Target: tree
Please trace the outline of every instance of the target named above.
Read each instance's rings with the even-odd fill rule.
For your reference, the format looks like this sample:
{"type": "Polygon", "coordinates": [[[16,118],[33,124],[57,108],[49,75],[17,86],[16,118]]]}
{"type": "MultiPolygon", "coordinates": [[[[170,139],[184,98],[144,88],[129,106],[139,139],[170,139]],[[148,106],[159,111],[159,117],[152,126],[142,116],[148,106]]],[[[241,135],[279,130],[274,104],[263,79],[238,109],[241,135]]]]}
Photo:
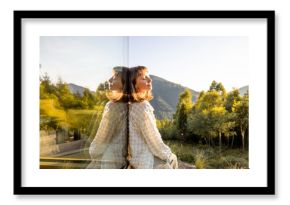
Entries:
{"type": "Polygon", "coordinates": [[[198,110],[202,110],[211,108],[215,106],[222,106],[223,104],[223,102],[221,97],[219,93],[215,90],[211,90],[209,91],[208,91],[199,96],[195,104],[195,109],[198,110]]]}
{"type": "Polygon", "coordinates": [[[50,93],[51,93],[52,89],[50,91],[51,85],[52,87],[51,81],[48,75],[48,73],[45,73],[44,75],[40,77],[41,84],[43,85],[45,92],[50,93]]]}
{"type": "Polygon", "coordinates": [[[90,90],[86,88],[85,90],[84,88],[82,99],[82,101],[85,106],[85,108],[92,109],[94,106],[96,102],[95,96],[92,94],[90,90]]]}
{"type": "Polygon", "coordinates": [[[239,101],[235,102],[232,109],[236,116],[235,120],[236,120],[238,126],[239,126],[242,138],[242,144],[243,150],[245,147],[245,134],[248,128],[248,121],[249,103],[248,96],[247,94],[242,97],[241,101],[239,101]]]}
{"type": "Polygon", "coordinates": [[[232,91],[227,94],[227,96],[225,104],[225,108],[226,108],[228,112],[232,112],[232,108],[233,106],[236,102],[241,100],[241,97],[238,89],[233,89],[232,91]]]}
{"type": "MultiPolygon", "coordinates": [[[[188,117],[188,124],[189,132],[199,135],[204,139],[209,146],[213,145],[213,140],[212,140],[215,136],[212,131],[212,121],[209,115],[209,110],[215,106],[222,106],[222,100],[220,94],[214,89],[213,89],[206,92],[202,91],[199,95],[197,100],[192,109],[188,117]]],[[[211,87],[215,86],[215,81],[214,80],[211,87]]]]}
{"type": "Polygon", "coordinates": [[[217,89],[217,85],[218,83],[214,80],[213,80],[210,86],[209,90],[216,90],[217,89]]]}
{"type": "Polygon", "coordinates": [[[75,98],[73,94],[70,91],[68,84],[63,82],[61,78],[59,78],[57,83],[56,86],[56,94],[62,107],[66,110],[70,108],[75,107],[75,98]]]}
{"type": "MultiPolygon", "coordinates": [[[[208,91],[203,93],[198,97],[197,101],[194,105],[191,113],[190,113],[188,122],[189,126],[189,130],[195,134],[203,136],[207,140],[209,145],[213,144],[211,139],[218,137],[219,139],[219,145],[221,150],[222,140],[222,135],[229,137],[228,136],[234,135],[233,127],[235,125],[231,116],[224,106],[223,99],[223,93],[215,89],[211,89],[208,91]]],[[[215,82],[213,82],[211,87],[213,88],[215,86],[215,82]]]]}
{"type": "Polygon", "coordinates": [[[40,99],[48,99],[49,98],[49,94],[47,92],[46,94],[46,89],[44,83],[40,83],[40,99]]]}
{"type": "Polygon", "coordinates": [[[222,83],[217,83],[216,81],[212,81],[212,83],[211,83],[209,91],[213,91],[213,90],[218,92],[223,98],[224,101],[226,97],[227,92],[226,94],[226,89],[224,87],[222,83]]]}
{"type": "Polygon", "coordinates": [[[189,114],[188,119],[188,128],[191,133],[201,136],[202,139],[204,139],[207,145],[210,146],[213,144],[212,139],[210,132],[211,123],[209,119],[208,121],[208,112],[206,109],[202,110],[197,110],[193,109],[191,113],[189,114]]]}
{"type": "Polygon", "coordinates": [[[108,83],[106,82],[104,83],[100,83],[96,90],[95,95],[95,100],[98,105],[105,105],[108,101],[108,97],[107,99],[106,93],[108,90],[108,83]]]}
{"type": "MultiPolygon", "coordinates": [[[[226,110],[230,113],[229,114],[233,120],[234,122],[235,120],[235,113],[233,113],[233,105],[237,103],[237,102],[241,100],[241,97],[238,89],[234,88],[231,92],[228,93],[226,98],[225,105],[226,110]]],[[[234,142],[237,131],[238,131],[236,126],[235,129],[235,131],[233,135],[230,135],[232,136],[231,143],[231,147],[233,147],[234,142]]],[[[230,136],[227,136],[229,141],[229,138],[230,136]]]]}
{"type": "Polygon", "coordinates": [[[235,133],[232,129],[234,128],[235,124],[235,122],[234,122],[225,108],[226,107],[213,107],[209,112],[209,118],[211,122],[212,127],[211,127],[213,132],[212,134],[214,137],[217,136],[219,137],[219,148],[221,153],[222,139],[222,134],[224,134],[226,136],[230,136],[235,134],[235,133]]]}
{"type": "Polygon", "coordinates": [[[189,113],[192,108],[193,104],[192,103],[192,95],[189,89],[185,89],[183,93],[180,94],[179,99],[177,106],[176,112],[174,116],[174,120],[178,131],[179,131],[180,135],[180,137],[183,141],[187,140],[187,128],[188,130],[187,123],[187,118],[189,113]]]}
{"type": "Polygon", "coordinates": [[[48,99],[50,98],[57,99],[56,95],[55,97],[56,91],[56,87],[52,84],[49,75],[48,77],[48,73],[45,73],[44,75],[40,77],[40,99],[48,99]]]}
{"type": "Polygon", "coordinates": [[[167,118],[163,118],[165,119],[159,120],[157,119],[156,121],[157,127],[163,139],[176,139],[176,128],[173,122],[173,120],[167,118]]]}

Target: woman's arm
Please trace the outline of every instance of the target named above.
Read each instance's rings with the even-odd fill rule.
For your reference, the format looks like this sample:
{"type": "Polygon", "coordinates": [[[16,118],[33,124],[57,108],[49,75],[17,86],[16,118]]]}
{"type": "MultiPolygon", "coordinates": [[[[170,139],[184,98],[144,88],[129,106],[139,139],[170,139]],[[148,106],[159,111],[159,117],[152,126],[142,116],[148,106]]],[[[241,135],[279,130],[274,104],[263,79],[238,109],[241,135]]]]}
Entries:
{"type": "Polygon", "coordinates": [[[141,107],[141,109],[137,109],[136,118],[137,122],[139,125],[140,130],[149,148],[153,154],[155,156],[161,159],[170,163],[170,158],[172,153],[170,149],[167,145],[165,145],[162,139],[158,129],[156,125],[156,120],[154,116],[153,112],[148,105],[144,104],[141,107]]]}
{"type": "Polygon", "coordinates": [[[116,128],[120,123],[119,121],[121,113],[118,112],[117,105],[111,102],[110,102],[106,104],[100,124],[97,132],[95,137],[90,146],[89,151],[90,155],[92,159],[95,159],[103,153],[107,147],[111,140],[116,130],[116,128]]]}

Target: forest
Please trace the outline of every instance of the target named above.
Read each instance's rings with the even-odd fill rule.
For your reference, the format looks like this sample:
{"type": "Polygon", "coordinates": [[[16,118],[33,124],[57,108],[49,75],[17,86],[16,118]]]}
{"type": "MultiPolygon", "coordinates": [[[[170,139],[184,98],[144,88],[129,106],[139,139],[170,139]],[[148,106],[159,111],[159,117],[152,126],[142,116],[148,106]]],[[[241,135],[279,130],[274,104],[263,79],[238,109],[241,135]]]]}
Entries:
{"type": "Polygon", "coordinates": [[[248,168],[248,153],[249,137],[248,130],[249,96],[248,92],[241,97],[237,88],[227,93],[222,83],[212,82],[207,91],[200,92],[196,102],[192,102],[191,92],[187,89],[179,95],[179,99],[176,111],[172,120],[165,119],[161,120],[157,120],[157,126],[163,138],[176,153],[179,157],[185,161],[193,163],[199,168],[248,168]]]}

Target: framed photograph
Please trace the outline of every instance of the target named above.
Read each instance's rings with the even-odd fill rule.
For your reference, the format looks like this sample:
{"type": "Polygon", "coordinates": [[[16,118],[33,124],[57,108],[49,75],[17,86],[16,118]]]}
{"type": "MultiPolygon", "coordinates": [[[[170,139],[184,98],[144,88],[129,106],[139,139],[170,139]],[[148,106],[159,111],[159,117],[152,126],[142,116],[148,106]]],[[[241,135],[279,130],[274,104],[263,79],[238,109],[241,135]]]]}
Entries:
{"type": "Polygon", "coordinates": [[[42,194],[153,195],[246,194],[275,195],[275,11],[14,11],[14,195],[42,194]]]}

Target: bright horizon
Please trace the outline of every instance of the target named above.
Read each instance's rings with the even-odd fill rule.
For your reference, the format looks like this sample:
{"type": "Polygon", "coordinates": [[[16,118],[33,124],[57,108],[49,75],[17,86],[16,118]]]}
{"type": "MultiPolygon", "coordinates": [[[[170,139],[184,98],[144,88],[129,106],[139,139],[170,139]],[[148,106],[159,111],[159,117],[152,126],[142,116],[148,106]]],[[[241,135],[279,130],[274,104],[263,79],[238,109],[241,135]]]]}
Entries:
{"type": "Polygon", "coordinates": [[[143,65],[149,68],[149,74],[154,75],[169,81],[192,89],[196,91],[207,90],[213,80],[222,83],[227,91],[249,85],[249,71],[248,67],[249,55],[248,50],[249,43],[247,37],[237,36],[238,37],[228,36],[230,37],[223,36],[219,37],[215,36],[197,36],[193,37],[185,36],[132,36],[128,37],[119,36],[71,37],[46,36],[40,38],[40,74],[43,75],[46,71],[54,84],[60,76],[64,82],[71,83],[91,89],[90,90],[95,91],[99,83],[106,81],[112,75],[112,67],[121,65],[130,67],[138,65],[143,65]]]}

